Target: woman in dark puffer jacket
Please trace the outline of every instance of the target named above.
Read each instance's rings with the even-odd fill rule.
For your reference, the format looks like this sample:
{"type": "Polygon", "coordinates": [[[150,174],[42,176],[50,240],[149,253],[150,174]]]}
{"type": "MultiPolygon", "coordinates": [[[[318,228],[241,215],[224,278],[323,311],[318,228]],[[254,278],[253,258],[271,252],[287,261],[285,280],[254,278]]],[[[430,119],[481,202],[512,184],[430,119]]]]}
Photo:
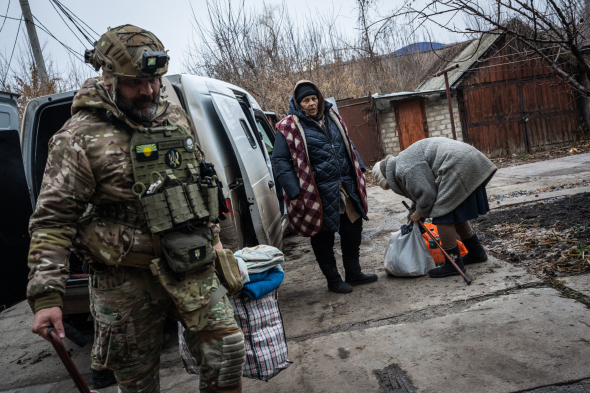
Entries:
{"type": "MultiPolygon", "coordinates": [[[[364,189],[364,178],[360,181],[358,174],[362,175],[365,169],[352,142],[348,145],[343,134],[341,124],[337,125],[330,113],[333,105],[325,100],[317,87],[309,81],[301,81],[296,84],[293,95],[290,99],[289,116],[281,121],[297,119],[303,133],[314,182],[321,201],[321,231],[311,238],[311,244],[318,263],[328,282],[328,289],[338,293],[347,293],[352,291],[352,286],[373,282],[377,280],[377,275],[362,273],[359,261],[363,219],[367,220],[366,201],[363,201],[359,187],[363,187],[363,194],[367,195],[364,189]],[[338,272],[333,248],[336,231],[340,233],[345,277],[344,282],[338,272]],[[360,171],[356,170],[355,161],[360,165],[360,171]],[[351,152],[347,146],[352,146],[351,152]]],[[[283,187],[288,200],[294,201],[302,195],[298,173],[294,169],[292,153],[284,135],[277,131],[272,160],[275,174],[283,187]]]]}

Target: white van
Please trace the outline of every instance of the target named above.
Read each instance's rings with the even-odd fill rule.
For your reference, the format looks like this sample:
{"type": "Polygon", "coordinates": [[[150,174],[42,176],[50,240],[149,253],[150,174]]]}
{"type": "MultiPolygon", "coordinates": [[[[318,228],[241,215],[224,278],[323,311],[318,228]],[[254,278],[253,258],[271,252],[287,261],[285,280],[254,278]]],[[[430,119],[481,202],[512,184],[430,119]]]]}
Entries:
{"type": "MultiPolygon", "coordinates": [[[[281,190],[276,186],[269,154],[274,143],[274,131],[262,109],[250,94],[239,87],[217,80],[191,75],[173,75],[162,78],[166,88],[162,95],[167,99],[183,107],[193,122],[197,133],[196,138],[204,153],[207,161],[214,164],[218,177],[222,183],[224,194],[229,211],[228,218],[222,222],[222,238],[231,239],[235,249],[264,243],[282,249],[282,239],[287,224],[281,190]]],[[[39,192],[48,154],[48,141],[70,117],[71,106],[75,91],[41,97],[30,101],[26,109],[21,127],[20,138],[24,168],[31,204],[34,209],[39,192]]],[[[64,314],[88,312],[87,278],[70,278],[67,283],[64,301],[64,314]]],[[[72,253],[71,262],[71,273],[84,274],[81,262],[72,253]]]]}

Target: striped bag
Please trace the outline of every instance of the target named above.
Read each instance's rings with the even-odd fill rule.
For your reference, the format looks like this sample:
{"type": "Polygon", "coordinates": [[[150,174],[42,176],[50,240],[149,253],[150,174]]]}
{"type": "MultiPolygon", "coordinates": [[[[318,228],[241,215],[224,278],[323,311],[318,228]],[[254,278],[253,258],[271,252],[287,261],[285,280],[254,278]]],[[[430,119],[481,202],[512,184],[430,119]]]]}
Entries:
{"type": "MultiPolygon", "coordinates": [[[[240,293],[230,296],[229,299],[234,309],[234,316],[238,325],[244,333],[246,352],[246,360],[242,376],[260,380],[267,381],[275,376],[281,371],[289,367],[291,363],[287,358],[287,346],[283,323],[278,303],[278,291],[274,291],[256,300],[251,300],[240,293]]],[[[179,322],[178,326],[179,336],[179,347],[185,370],[191,374],[199,375],[199,369],[195,359],[190,353],[183,336],[183,327],[179,322]]]]}
{"type": "Polygon", "coordinates": [[[234,309],[234,316],[244,335],[246,351],[246,362],[243,372],[245,377],[267,381],[275,376],[281,371],[289,367],[291,363],[287,358],[287,343],[278,302],[278,291],[274,291],[256,300],[252,300],[239,293],[229,297],[234,309]]]}

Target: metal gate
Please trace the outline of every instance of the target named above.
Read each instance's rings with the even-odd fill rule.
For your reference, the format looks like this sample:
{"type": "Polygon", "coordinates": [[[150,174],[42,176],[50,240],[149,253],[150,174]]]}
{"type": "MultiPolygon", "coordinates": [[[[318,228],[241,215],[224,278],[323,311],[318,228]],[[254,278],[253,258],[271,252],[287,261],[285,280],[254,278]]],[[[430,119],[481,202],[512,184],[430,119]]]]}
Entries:
{"type": "Polygon", "coordinates": [[[546,64],[534,57],[528,57],[515,48],[515,44],[504,42],[503,38],[496,44],[499,49],[490,51],[485,57],[466,73],[465,79],[457,86],[464,137],[473,145],[489,157],[494,157],[533,152],[555,148],[575,140],[575,131],[578,124],[577,110],[571,88],[556,76],[546,64]]]}
{"type": "Polygon", "coordinates": [[[381,149],[380,136],[378,130],[376,112],[372,109],[371,96],[342,100],[337,101],[338,110],[346,125],[350,136],[359,154],[367,169],[371,167],[384,156],[381,149]]]}
{"type": "Polygon", "coordinates": [[[574,134],[576,126],[575,103],[567,87],[556,78],[545,78],[486,86],[464,90],[464,103],[469,139],[473,145],[489,157],[507,156],[513,154],[529,153],[549,149],[574,140],[574,134]]]}

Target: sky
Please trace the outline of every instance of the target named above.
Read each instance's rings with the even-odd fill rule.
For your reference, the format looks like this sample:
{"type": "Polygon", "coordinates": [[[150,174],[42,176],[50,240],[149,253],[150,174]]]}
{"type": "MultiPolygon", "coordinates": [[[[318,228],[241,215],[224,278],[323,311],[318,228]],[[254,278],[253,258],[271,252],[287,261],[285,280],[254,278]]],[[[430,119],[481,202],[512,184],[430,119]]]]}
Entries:
{"type": "MultiPolygon", "coordinates": [[[[101,36],[108,28],[126,24],[132,24],[151,31],[162,41],[170,55],[169,73],[180,73],[186,70],[183,64],[187,49],[195,37],[192,25],[193,18],[191,3],[197,18],[206,20],[206,0],[200,0],[91,0],[59,0],[101,36]]],[[[338,13],[338,25],[345,34],[354,34],[356,21],[355,0],[324,1],[310,0],[288,0],[287,6],[291,15],[298,19],[309,17],[310,13],[338,13]]],[[[28,0],[32,13],[54,36],[80,54],[91,46],[78,34],[86,46],[83,46],[60,18],[49,0],[28,0]]],[[[50,59],[58,70],[63,70],[70,62],[67,50],[47,34],[37,29],[39,40],[43,48],[44,57],[50,59]]],[[[5,58],[9,58],[12,52],[20,21],[0,18],[0,26],[5,25],[0,32],[0,52],[5,58]]],[[[0,0],[0,15],[7,15],[13,18],[20,18],[21,12],[19,0],[0,0]]],[[[25,31],[23,22],[13,56],[18,57],[19,52],[26,48],[25,31]]],[[[261,9],[265,3],[271,5],[281,0],[246,0],[246,6],[261,9]]],[[[441,31],[435,32],[436,41],[446,43],[454,41],[453,37],[441,31]]],[[[384,10],[394,7],[400,1],[381,0],[380,3],[384,10]]]]}

